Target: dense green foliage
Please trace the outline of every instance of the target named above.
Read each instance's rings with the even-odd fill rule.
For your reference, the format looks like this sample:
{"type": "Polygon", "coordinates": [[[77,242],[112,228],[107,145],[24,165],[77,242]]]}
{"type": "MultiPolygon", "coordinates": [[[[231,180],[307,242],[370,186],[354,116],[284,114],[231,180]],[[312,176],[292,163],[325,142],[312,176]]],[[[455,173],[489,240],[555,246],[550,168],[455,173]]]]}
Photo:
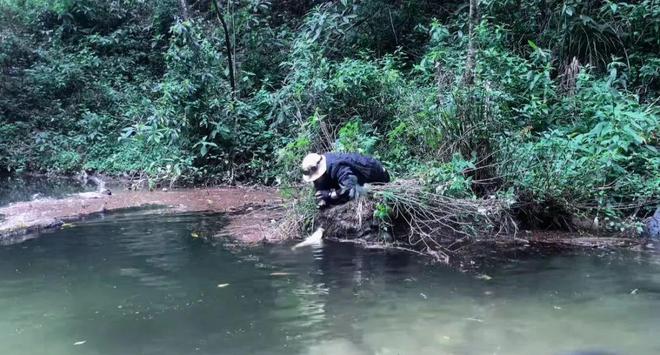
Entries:
{"type": "Polygon", "coordinates": [[[644,216],[658,200],[660,188],[659,123],[657,103],[660,81],[660,2],[653,0],[630,2],[582,0],[507,1],[482,0],[472,38],[469,34],[469,1],[356,0],[328,1],[222,0],[216,12],[212,1],[82,0],[0,0],[0,169],[12,171],[74,172],[84,168],[109,173],[147,174],[150,178],[281,183],[299,179],[298,162],[307,151],[356,151],[376,155],[400,177],[416,176],[436,191],[456,197],[501,196],[526,203],[601,217],[644,216]],[[467,51],[471,40],[477,54],[472,68],[467,51]],[[235,72],[235,87],[232,91],[230,68],[235,72]],[[220,19],[228,25],[226,37],[220,19]]]}

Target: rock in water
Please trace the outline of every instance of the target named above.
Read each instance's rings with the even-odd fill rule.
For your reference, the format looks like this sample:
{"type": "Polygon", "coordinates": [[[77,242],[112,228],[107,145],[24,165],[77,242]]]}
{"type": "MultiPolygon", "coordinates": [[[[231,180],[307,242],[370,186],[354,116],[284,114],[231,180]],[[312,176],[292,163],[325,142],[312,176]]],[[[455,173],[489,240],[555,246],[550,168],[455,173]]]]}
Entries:
{"type": "Polygon", "coordinates": [[[320,227],[316,229],[316,231],[304,240],[301,242],[292,247],[292,249],[296,249],[302,247],[310,246],[314,246],[318,247],[322,245],[322,240],[324,229],[320,227]]]}

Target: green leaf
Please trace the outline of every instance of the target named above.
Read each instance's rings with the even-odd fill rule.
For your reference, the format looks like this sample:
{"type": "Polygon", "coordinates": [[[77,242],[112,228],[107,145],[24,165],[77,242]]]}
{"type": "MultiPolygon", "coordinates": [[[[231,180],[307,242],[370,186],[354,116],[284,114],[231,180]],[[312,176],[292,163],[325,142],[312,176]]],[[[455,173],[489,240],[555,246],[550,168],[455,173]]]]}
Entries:
{"type": "Polygon", "coordinates": [[[643,137],[642,137],[630,128],[630,126],[624,126],[623,129],[624,132],[628,134],[628,136],[634,140],[637,144],[641,144],[645,143],[645,141],[643,137]]]}
{"type": "Polygon", "coordinates": [[[618,5],[615,3],[611,3],[609,4],[611,12],[614,14],[616,13],[618,9],[618,5]]]}

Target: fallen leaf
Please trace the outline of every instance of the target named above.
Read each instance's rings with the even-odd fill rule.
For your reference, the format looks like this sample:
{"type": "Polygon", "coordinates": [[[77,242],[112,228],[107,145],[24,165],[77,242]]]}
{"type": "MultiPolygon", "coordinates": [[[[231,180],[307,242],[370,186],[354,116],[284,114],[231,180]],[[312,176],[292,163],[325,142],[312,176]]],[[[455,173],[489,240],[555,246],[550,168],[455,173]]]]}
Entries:
{"type": "Polygon", "coordinates": [[[492,279],[492,277],[488,275],[484,274],[482,274],[475,277],[478,279],[484,280],[488,280],[487,281],[492,279]]]}
{"type": "Polygon", "coordinates": [[[269,274],[272,276],[285,276],[292,275],[291,273],[285,272],[273,272],[269,274]]]}
{"type": "Polygon", "coordinates": [[[218,284],[217,287],[219,288],[223,288],[229,286],[229,283],[224,283],[222,284],[218,284]]]}
{"type": "Polygon", "coordinates": [[[467,317],[469,318],[463,318],[466,320],[472,321],[480,323],[481,323],[485,322],[481,319],[472,317],[467,317]]]}
{"type": "Polygon", "coordinates": [[[86,342],[86,340],[81,340],[83,341],[78,341],[73,344],[74,345],[76,346],[85,344],[86,342]]]}

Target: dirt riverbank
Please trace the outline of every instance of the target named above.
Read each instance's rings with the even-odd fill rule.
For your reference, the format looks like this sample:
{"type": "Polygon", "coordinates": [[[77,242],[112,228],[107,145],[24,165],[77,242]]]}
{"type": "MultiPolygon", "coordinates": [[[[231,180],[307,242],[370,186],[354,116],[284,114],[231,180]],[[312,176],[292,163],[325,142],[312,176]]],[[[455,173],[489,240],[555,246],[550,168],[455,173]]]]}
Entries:
{"type": "MultiPolygon", "coordinates": [[[[277,228],[282,223],[284,214],[283,201],[276,188],[223,187],[221,188],[201,188],[179,189],[168,191],[119,191],[110,196],[91,193],[81,193],[58,199],[46,198],[33,201],[19,202],[0,207],[0,244],[13,241],[34,232],[65,227],[70,223],[97,214],[153,206],[157,206],[159,213],[203,212],[224,213],[228,220],[228,226],[220,232],[224,235],[229,235],[242,243],[278,242],[285,238],[277,228]]],[[[575,233],[552,231],[520,231],[516,238],[504,238],[486,245],[482,243],[455,244],[464,254],[471,255],[491,254],[500,250],[504,251],[534,246],[544,249],[567,248],[627,248],[643,246],[645,241],[638,239],[599,236],[588,233],[575,233]]],[[[328,233],[327,238],[361,243],[369,246],[368,240],[361,237],[363,233],[350,223],[351,219],[337,215],[336,211],[328,211],[317,218],[327,230],[328,226],[350,227],[337,238],[328,233]]],[[[349,215],[355,215],[355,210],[350,210],[349,215]]],[[[301,235],[292,235],[295,239],[301,235]]]]}
{"type": "Polygon", "coordinates": [[[159,206],[171,213],[188,212],[211,212],[226,213],[229,218],[227,232],[243,242],[254,243],[270,238],[268,232],[281,215],[281,199],[276,189],[264,188],[224,188],[179,189],[168,191],[121,191],[109,196],[88,193],[72,195],[61,199],[40,199],[33,201],[17,202],[0,208],[0,240],[35,232],[60,227],[68,223],[93,214],[151,206],[159,206]]]}

